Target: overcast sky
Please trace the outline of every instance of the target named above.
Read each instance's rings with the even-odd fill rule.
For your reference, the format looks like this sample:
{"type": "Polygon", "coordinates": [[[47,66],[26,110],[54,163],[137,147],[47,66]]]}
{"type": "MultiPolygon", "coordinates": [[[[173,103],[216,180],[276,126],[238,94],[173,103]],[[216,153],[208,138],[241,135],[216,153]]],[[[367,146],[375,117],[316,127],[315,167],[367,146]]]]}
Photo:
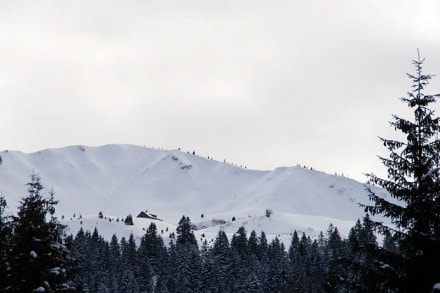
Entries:
{"type": "MultiPolygon", "coordinates": [[[[111,143],[125,143],[191,151],[255,169],[272,169],[278,166],[307,165],[329,173],[342,173],[364,182],[363,172],[385,173],[376,156],[384,151],[376,136],[392,137],[395,133],[388,125],[391,115],[405,113],[406,107],[398,100],[410,89],[410,81],[404,73],[414,71],[410,61],[417,57],[417,47],[426,59],[424,71],[440,75],[440,1],[312,1],[220,1],[114,1],[0,1],[0,148],[28,152],[77,144],[95,146],[111,143]]],[[[440,77],[436,77],[427,91],[433,93],[440,92],[440,77]]]]}

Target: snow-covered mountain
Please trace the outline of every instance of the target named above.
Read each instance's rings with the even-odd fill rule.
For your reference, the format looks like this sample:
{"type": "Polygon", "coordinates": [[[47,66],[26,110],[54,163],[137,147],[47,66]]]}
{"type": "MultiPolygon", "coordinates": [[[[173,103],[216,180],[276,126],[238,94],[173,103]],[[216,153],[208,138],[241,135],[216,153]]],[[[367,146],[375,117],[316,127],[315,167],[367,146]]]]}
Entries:
{"type": "MultiPolygon", "coordinates": [[[[150,222],[154,221],[165,238],[172,232],[182,215],[188,215],[197,229],[196,236],[214,238],[219,228],[233,234],[243,224],[249,232],[254,230],[287,239],[294,230],[313,236],[325,231],[332,222],[345,237],[356,220],[364,215],[358,204],[368,202],[364,185],[351,179],[309,170],[300,167],[278,168],[272,171],[261,171],[251,170],[176,150],[168,151],[130,145],[108,145],[99,147],[74,146],[57,149],[49,149],[29,154],[16,151],[4,151],[0,153],[3,162],[0,166],[0,188],[8,203],[9,209],[14,212],[21,197],[26,196],[26,185],[32,172],[39,173],[47,194],[52,188],[58,201],[57,214],[68,227],[70,233],[75,234],[80,226],[92,230],[96,227],[106,238],[115,233],[120,237],[132,233],[139,237],[150,222]],[[134,226],[128,226],[117,220],[133,214],[134,226]],[[135,217],[142,211],[156,215],[159,220],[135,217]],[[97,217],[100,211],[105,218],[97,217]]],[[[385,192],[377,190],[385,196],[385,192]]]]}

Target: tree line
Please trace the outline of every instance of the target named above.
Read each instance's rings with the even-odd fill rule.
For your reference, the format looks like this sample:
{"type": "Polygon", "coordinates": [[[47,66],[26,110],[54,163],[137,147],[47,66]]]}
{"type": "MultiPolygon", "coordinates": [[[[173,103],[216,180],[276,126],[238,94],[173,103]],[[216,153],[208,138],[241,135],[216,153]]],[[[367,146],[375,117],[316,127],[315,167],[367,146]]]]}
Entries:
{"type": "MultiPolygon", "coordinates": [[[[365,276],[357,267],[366,257],[360,248],[370,245],[377,247],[376,239],[368,216],[353,227],[347,239],[342,239],[336,227],[330,225],[328,231],[315,239],[294,231],[288,250],[277,237],[269,242],[264,232],[258,234],[253,230],[249,235],[243,226],[229,239],[224,231],[220,230],[212,246],[205,240],[200,246],[193,233],[190,218],[183,216],[177,226],[175,235],[166,246],[153,221],[137,245],[133,234],[127,239],[113,235],[109,242],[102,237],[96,228],[92,233],[81,228],[77,234],[63,237],[63,227],[54,215],[56,202],[52,192],[45,198],[41,192],[43,188],[37,175],[32,175],[28,187],[28,196],[22,199],[17,215],[11,218],[4,215],[6,201],[1,197],[0,292],[199,292],[319,292],[341,288],[355,288],[365,276]]],[[[386,239],[384,246],[396,249],[392,240],[386,239]]]]}
{"type": "Polygon", "coordinates": [[[364,256],[358,248],[368,244],[378,246],[369,221],[358,221],[351,231],[348,239],[342,239],[336,227],[330,226],[325,236],[323,232],[316,240],[294,231],[288,250],[277,237],[269,242],[264,232],[259,235],[253,230],[249,235],[243,226],[229,239],[224,231],[219,231],[213,244],[209,246],[206,240],[199,246],[191,228],[190,218],[183,216],[176,229],[176,237],[166,246],[155,225],[151,222],[138,247],[132,234],[128,239],[123,238],[119,241],[115,234],[109,243],[101,237],[96,229],[92,233],[81,229],[75,237],[68,237],[69,246],[72,250],[73,258],[78,261],[77,273],[75,280],[82,292],[318,292],[340,288],[355,288],[362,276],[362,272],[354,270],[355,266],[364,256]],[[342,266],[342,260],[351,263],[352,267],[342,266]],[[346,281],[339,281],[344,277],[346,281]]]}
{"type": "MultiPolygon", "coordinates": [[[[368,216],[353,227],[347,239],[342,239],[336,227],[330,225],[328,231],[313,239],[304,233],[300,235],[295,231],[292,236],[290,245],[287,249],[277,237],[269,241],[263,231],[258,235],[254,230],[248,234],[243,226],[229,239],[224,231],[219,231],[212,246],[206,240],[200,244],[196,240],[189,217],[182,217],[170,242],[165,244],[154,223],[149,225],[138,246],[133,235],[126,239],[113,235],[110,241],[106,241],[95,228],[94,232],[79,230],[78,234],[64,237],[64,226],[60,224],[54,214],[57,202],[52,191],[47,197],[42,194],[43,187],[38,176],[33,174],[28,184],[28,195],[21,200],[17,215],[10,217],[5,216],[6,200],[1,196],[0,247],[0,292],[7,292],[207,292],[319,292],[341,288],[354,288],[364,276],[355,266],[366,257],[359,248],[369,245],[378,246],[368,216]]],[[[393,242],[388,239],[384,246],[395,248],[393,242]]]]}
{"type": "Polygon", "coordinates": [[[413,60],[417,73],[408,75],[412,82],[411,90],[401,100],[414,112],[411,120],[394,115],[390,125],[401,134],[402,140],[380,138],[390,155],[380,158],[387,170],[387,179],[368,173],[369,182],[388,191],[390,198],[385,198],[375,193],[370,184],[365,187],[372,204],[363,205],[366,215],[351,229],[347,239],[342,240],[336,227],[330,226],[326,234],[322,233],[315,239],[294,232],[288,249],[277,237],[269,241],[263,231],[259,236],[253,230],[249,235],[243,226],[229,240],[224,231],[219,231],[212,247],[205,242],[199,246],[191,229],[190,218],[183,216],[176,230],[176,237],[166,246],[157,232],[154,223],[149,226],[138,247],[133,236],[118,240],[115,234],[109,243],[102,238],[96,229],[93,233],[81,230],[74,236],[63,237],[63,227],[55,216],[55,202],[53,192],[47,198],[41,194],[42,186],[38,176],[32,175],[28,187],[28,196],[22,199],[16,216],[9,217],[5,215],[6,200],[0,195],[0,292],[7,292],[379,292],[430,292],[432,288],[440,288],[440,190],[440,163],[439,118],[432,107],[440,94],[425,94],[425,89],[433,75],[422,74],[423,59],[413,60]],[[392,225],[387,225],[370,217],[370,214],[390,218],[392,225]],[[383,243],[378,245],[375,235],[382,235],[383,243]]]}

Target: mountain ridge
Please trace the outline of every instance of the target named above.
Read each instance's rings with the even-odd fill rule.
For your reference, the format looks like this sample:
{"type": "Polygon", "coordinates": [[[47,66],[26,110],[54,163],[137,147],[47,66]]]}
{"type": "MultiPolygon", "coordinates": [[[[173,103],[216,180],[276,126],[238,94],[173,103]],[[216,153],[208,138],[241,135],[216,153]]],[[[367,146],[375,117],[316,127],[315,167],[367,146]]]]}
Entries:
{"type": "MultiPolygon", "coordinates": [[[[0,187],[12,213],[21,196],[26,196],[26,185],[32,172],[38,173],[47,189],[53,189],[58,200],[57,213],[73,234],[81,226],[90,230],[95,226],[108,231],[109,237],[113,232],[125,235],[130,231],[139,237],[152,219],[135,219],[134,227],[122,227],[109,219],[118,219],[131,214],[135,217],[139,212],[147,210],[163,219],[158,228],[172,231],[182,215],[188,215],[198,229],[197,234],[215,235],[219,228],[233,234],[241,224],[248,230],[263,230],[269,235],[290,235],[294,229],[315,236],[321,231],[325,231],[330,222],[339,228],[343,236],[347,235],[349,228],[364,214],[358,204],[368,202],[364,185],[352,179],[298,167],[280,167],[273,170],[264,171],[247,169],[227,163],[205,158],[184,151],[154,149],[140,146],[111,144],[97,147],[91,147],[78,145],[29,153],[17,151],[2,151],[3,163],[0,167],[0,187]],[[97,217],[100,211],[107,217],[106,221],[97,217]],[[270,217],[265,217],[268,210],[272,211],[270,217]]],[[[384,191],[377,189],[384,196],[388,196],[384,191]]]]}

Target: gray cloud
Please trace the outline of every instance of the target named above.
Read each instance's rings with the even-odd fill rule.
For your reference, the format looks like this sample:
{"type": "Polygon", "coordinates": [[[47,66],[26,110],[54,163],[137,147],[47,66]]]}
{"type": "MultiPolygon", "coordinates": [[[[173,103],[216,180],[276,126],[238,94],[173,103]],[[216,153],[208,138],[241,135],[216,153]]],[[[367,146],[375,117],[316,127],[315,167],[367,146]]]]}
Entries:
{"type": "MultiPolygon", "coordinates": [[[[410,88],[404,72],[412,72],[410,61],[416,56],[417,47],[427,59],[426,71],[440,74],[439,37],[440,20],[434,13],[440,10],[438,1],[367,1],[119,1],[7,1],[0,3],[0,127],[3,139],[1,148],[30,151],[73,144],[99,145],[109,143],[130,143],[168,148],[195,149],[202,154],[261,169],[285,165],[306,164],[328,172],[343,172],[358,179],[362,179],[362,172],[383,172],[375,156],[383,151],[376,137],[395,135],[387,126],[391,114],[407,111],[398,100],[410,88]]],[[[434,80],[430,89],[439,92],[440,81],[434,80]]]]}

